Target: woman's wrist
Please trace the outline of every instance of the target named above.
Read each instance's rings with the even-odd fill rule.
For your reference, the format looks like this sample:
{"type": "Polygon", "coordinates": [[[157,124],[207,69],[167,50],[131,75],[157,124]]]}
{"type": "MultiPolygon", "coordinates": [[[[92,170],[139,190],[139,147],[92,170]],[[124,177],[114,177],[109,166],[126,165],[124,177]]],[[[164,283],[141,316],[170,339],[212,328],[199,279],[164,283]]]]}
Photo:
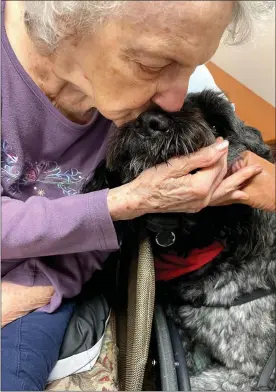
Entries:
{"type": "Polygon", "coordinates": [[[134,190],[131,183],[129,183],[116,188],[110,189],[107,196],[107,203],[110,215],[113,221],[126,220],[130,220],[145,214],[147,212],[143,205],[146,203],[142,203],[142,195],[137,194],[134,190]]]}

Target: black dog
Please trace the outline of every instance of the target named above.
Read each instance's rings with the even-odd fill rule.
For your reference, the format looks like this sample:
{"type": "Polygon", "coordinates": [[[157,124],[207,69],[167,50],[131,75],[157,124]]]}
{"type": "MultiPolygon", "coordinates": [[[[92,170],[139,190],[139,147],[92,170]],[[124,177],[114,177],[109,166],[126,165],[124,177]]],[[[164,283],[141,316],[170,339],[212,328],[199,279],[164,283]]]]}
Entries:
{"type": "MultiPolygon", "coordinates": [[[[222,207],[208,207],[197,213],[191,214],[157,214],[136,219],[132,224],[133,230],[138,230],[142,226],[146,226],[152,236],[155,256],[161,258],[165,248],[167,254],[172,253],[183,260],[195,250],[209,249],[212,244],[219,244],[223,248],[211,261],[195,271],[164,282],[158,282],[157,291],[167,310],[168,315],[177,323],[187,352],[187,358],[193,390],[257,390],[261,373],[275,345],[275,331],[276,315],[275,306],[276,278],[275,215],[238,204],[222,207]]],[[[249,150],[270,161],[272,157],[270,150],[264,143],[259,131],[246,125],[236,117],[232,104],[221,94],[210,91],[205,91],[201,93],[188,95],[181,111],[176,113],[166,113],[159,109],[141,114],[136,121],[131,122],[114,132],[111,137],[106,161],[96,171],[94,177],[86,182],[83,192],[115,187],[133,180],[145,169],[166,161],[174,156],[187,155],[213,143],[219,135],[229,141],[228,167],[239,158],[241,152],[249,150]]],[[[274,382],[273,377],[267,381],[266,389],[274,382]]],[[[120,229],[124,232],[124,224],[120,229]]]]}

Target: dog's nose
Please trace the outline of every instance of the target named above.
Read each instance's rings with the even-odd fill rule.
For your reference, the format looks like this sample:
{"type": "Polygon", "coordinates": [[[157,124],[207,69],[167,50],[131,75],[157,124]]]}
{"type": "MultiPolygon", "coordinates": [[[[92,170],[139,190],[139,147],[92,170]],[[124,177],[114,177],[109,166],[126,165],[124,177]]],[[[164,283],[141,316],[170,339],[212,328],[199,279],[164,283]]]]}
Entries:
{"type": "Polygon", "coordinates": [[[137,118],[136,123],[136,128],[142,128],[146,130],[150,133],[161,132],[166,132],[169,128],[169,121],[167,117],[160,113],[147,112],[143,113],[137,118]]]}

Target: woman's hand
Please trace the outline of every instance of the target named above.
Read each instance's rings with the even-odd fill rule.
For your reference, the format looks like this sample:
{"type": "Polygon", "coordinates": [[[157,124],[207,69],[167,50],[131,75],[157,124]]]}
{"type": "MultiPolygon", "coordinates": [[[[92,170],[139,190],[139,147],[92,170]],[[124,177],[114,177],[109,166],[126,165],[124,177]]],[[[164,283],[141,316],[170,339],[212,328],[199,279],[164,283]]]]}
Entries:
{"type": "MultiPolygon", "coordinates": [[[[227,170],[227,164],[228,142],[224,141],[220,138],[216,143],[189,156],[176,158],[171,159],[168,164],[162,164],[144,171],[134,180],[130,183],[109,191],[107,201],[110,214],[113,220],[129,220],[147,213],[166,212],[196,212],[209,205],[214,193],[225,177],[227,170]],[[202,169],[193,174],[190,173],[197,169],[202,169]]],[[[244,178],[247,179],[260,172],[261,168],[255,167],[250,170],[244,178]]]]}
{"type": "Polygon", "coordinates": [[[2,307],[1,328],[15,320],[26,315],[31,312],[50,303],[51,299],[55,292],[54,286],[24,286],[13,283],[6,281],[2,281],[2,285],[1,299],[2,307]]]}
{"type": "Polygon", "coordinates": [[[242,159],[240,160],[234,165],[232,170],[233,174],[224,180],[217,189],[212,196],[211,205],[223,205],[235,203],[239,203],[248,205],[254,208],[270,211],[275,211],[275,165],[249,151],[247,151],[241,154],[242,159]],[[262,170],[248,181],[248,173],[252,172],[254,166],[258,165],[262,170]]]}

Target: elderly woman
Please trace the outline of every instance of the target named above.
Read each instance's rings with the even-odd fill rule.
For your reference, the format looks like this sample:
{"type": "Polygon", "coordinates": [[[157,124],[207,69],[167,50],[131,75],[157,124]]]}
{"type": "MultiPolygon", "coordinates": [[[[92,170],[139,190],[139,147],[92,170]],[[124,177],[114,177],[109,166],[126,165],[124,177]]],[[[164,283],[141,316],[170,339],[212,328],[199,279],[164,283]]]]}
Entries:
{"type": "Polygon", "coordinates": [[[105,155],[107,137],[113,122],[118,126],[136,117],[153,103],[168,111],[178,111],[183,104],[191,76],[190,89],[197,89],[212,85],[211,76],[204,82],[207,70],[198,66],[208,61],[216,51],[224,32],[228,31],[234,40],[243,39],[249,32],[252,7],[258,12],[258,4],[235,1],[169,1],[165,2],[112,1],[2,1],[2,272],[3,280],[2,303],[2,390],[43,390],[48,376],[56,360],[66,327],[73,310],[73,302],[68,301],[80,292],[83,284],[90,279],[94,271],[102,268],[109,252],[119,249],[113,221],[131,219],[150,212],[197,211],[205,206],[241,202],[257,208],[274,209],[273,166],[249,153],[245,154],[243,168],[224,180],[228,142],[221,141],[191,156],[180,158],[157,175],[155,169],[146,171],[131,183],[118,188],[82,195],[78,194],[85,176],[93,170],[105,155]],[[179,177],[179,173],[184,167],[190,171],[201,167],[204,193],[200,184],[195,183],[192,174],[179,177]],[[240,187],[246,180],[250,180],[245,188],[240,187]]]}

